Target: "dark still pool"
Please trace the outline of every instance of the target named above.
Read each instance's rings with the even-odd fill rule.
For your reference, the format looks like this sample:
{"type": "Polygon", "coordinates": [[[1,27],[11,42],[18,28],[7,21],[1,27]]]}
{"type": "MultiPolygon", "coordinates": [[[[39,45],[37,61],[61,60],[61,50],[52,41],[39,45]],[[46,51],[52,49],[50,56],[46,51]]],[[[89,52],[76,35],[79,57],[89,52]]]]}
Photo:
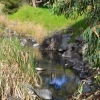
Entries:
{"type": "Polygon", "coordinates": [[[42,76],[42,88],[48,89],[52,92],[53,96],[53,100],[66,100],[66,98],[70,98],[70,96],[74,93],[77,88],[78,83],[79,81],[79,77],[76,75],[75,74],[72,70],[67,68],[64,66],[66,62],[65,62],[66,60],[62,58],[61,54],[60,54],[56,52],[49,52],[45,51],[47,52],[42,51],[41,53],[42,55],[42,59],[38,60],[37,66],[38,68],[42,68],[45,70],[40,72],[39,71],[41,78],[42,76]]]}

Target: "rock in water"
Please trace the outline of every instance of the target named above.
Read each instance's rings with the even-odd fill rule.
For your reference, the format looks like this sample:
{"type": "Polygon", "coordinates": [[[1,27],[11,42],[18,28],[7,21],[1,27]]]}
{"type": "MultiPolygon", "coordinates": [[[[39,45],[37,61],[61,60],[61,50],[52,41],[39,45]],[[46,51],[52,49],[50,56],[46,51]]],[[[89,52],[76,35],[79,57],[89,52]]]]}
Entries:
{"type": "Polygon", "coordinates": [[[59,53],[60,52],[64,51],[68,49],[68,44],[64,44],[66,43],[63,44],[62,43],[58,49],[59,53]]]}
{"type": "Polygon", "coordinates": [[[62,54],[62,57],[67,58],[71,58],[72,54],[71,50],[68,50],[62,54]]]}
{"type": "Polygon", "coordinates": [[[37,43],[32,46],[34,47],[39,47],[39,43],[37,43]]]}
{"type": "Polygon", "coordinates": [[[52,99],[52,94],[50,90],[46,89],[40,89],[42,90],[38,89],[34,89],[35,93],[40,97],[43,99],[49,100],[52,99]]]}
{"type": "Polygon", "coordinates": [[[44,68],[36,67],[35,70],[40,71],[44,71],[45,69],[44,68]]]}
{"type": "Polygon", "coordinates": [[[27,91],[30,96],[31,94],[31,97],[34,93],[38,96],[43,99],[49,100],[52,99],[52,94],[50,90],[46,89],[34,89],[33,86],[29,85],[31,84],[26,83],[25,85],[24,83],[24,88],[25,88],[29,91],[27,91]]]}

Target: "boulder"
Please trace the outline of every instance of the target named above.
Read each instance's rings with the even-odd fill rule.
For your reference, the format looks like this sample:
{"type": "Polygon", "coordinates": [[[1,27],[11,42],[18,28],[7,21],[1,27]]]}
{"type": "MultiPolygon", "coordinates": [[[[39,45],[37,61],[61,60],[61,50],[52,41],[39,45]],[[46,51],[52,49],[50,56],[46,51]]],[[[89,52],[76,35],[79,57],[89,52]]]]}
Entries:
{"type": "Polygon", "coordinates": [[[20,97],[16,96],[11,96],[6,100],[22,100],[20,97]]]}
{"type": "Polygon", "coordinates": [[[46,89],[34,89],[35,93],[41,98],[47,100],[51,100],[52,98],[52,94],[50,90],[46,89]]]}
{"type": "Polygon", "coordinates": [[[81,71],[81,73],[79,75],[80,79],[84,79],[88,78],[88,74],[83,71],[81,71]]]}
{"type": "Polygon", "coordinates": [[[77,59],[69,59],[68,62],[68,66],[72,67],[75,66],[75,65],[77,61],[77,59]]]}
{"type": "Polygon", "coordinates": [[[72,68],[76,71],[81,72],[83,70],[84,66],[82,64],[78,63],[72,68]]]}
{"type": "Polygon", "coordinates": [[[37,43],[37,42],[34,38],[25,36],[24,37],[20,37],[20,44],[23,46],[29,46],[27,47],[31,46],[35,47],[39,47],[39,43],[37,43]]]}
{"type": "Polygon", "coordinates": [[[73,59],[77,58],[75,59],[81,60],[81,58],[79,54],[78,53],[74,53],[71,58],[73,59]]]}
{"type": "Polygon", "coordinates": [[[88,47],[87,43],[81,43],[79,47],[78,52],[79,54],[84,55],[86,52],[88,47]]]}
{"type": "Polygon", "coordinates": [[[62,34],[65,32],[62,30],[55,32],[54,35],[53,35],[50,37],[44,39],[40,47],[40,50],[56,50],[61,51],[66,50],[68,41],[70,40],[70,34],[62,34]]]}
{"type": "Polygon", "coordinates": [[[63,45],[62,43],[58,49],[59,52],[62,52],[67,50],[68,48],[68,44],[66,43],[67,44],[64,43],[63,45]]]}
{"type": "Polygon", "coordinates": [[[33,47],[38,48],[39,48],[40,44],[39,43],[35,43],[33,46],[33,47]]]}
{"type": "Polygon", "coordinates": [[[84,41],[82,37],[83,36],[76,36],[75,39],[76,42],[78,42],[82,43],[84,41]]]}
{"type": "Polygon", "coordinates": [[[34,95],[35,94],[39,97],[43,99],[50,100],[52,99],[52,94],[50,90],[46,89],[34,89],[33,86],[27,83],[26,82],[23,86],[23,88],[25,88],[30,96],[34,95]]]}
{"type": "Polygon", "coordinates": [[[72,51],[70,50],[68,50],[62,54],[62,57],[67,58],[71,58],[72,54],[72,51]]]}
{"type": "Polygon", "coordinates": [[[44,68],[36,67],[35,70],[38,71],[45,71],[45,69],[44,68]]]}
{"type": "Polygon", "coordinates": [[[90,85],[92,84],[92,80],[93,79],[90,78],[82,80],[83,81],[87,84],[90,85]]]}

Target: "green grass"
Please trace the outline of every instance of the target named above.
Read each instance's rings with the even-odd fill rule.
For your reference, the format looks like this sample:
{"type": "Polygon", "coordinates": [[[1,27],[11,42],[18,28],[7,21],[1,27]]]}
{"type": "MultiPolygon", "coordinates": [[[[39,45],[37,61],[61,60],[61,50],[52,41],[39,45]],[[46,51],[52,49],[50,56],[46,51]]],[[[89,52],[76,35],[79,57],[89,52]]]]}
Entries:
{"type": "MultiPolygon", "coordinates": [[[[39,24],[41,25],[46,29],[51,31],[58,30],[64,28],[65,28],[72,25],[81,20],[85,18],[82,16],[78,17],[78,19],[74,20],[70,18],[66,19],[62,14],[61,16],[53,15],[48,9],[44,8],[40,8],[36,7],[38,8],[33,8],[33,7],[28,5],[24,5],[24,6],[20,8],[17,12],[13,14],[8,16],[8,18],[15,20],[19,20],[23,22],[29,21],[30,23],[31,21],[35,23],[35,24],[39,24]]],[[[77,29],[83,25],[77,25],[73,27],[77,28],[75,29],[77,29]]]]}

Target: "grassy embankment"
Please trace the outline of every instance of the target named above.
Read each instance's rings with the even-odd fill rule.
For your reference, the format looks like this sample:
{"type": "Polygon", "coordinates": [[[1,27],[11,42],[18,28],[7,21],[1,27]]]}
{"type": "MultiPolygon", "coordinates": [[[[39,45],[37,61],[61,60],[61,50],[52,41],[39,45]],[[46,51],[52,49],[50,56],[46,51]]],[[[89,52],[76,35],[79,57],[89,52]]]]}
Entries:
{"type": "Polygon", "coordinates": [[[18,31],[16,32],[23,35],[27,34],[28,35],[35,36],[38,41],[41,42],[43,40],[44,36],[51,35],[53,31],[58,30],[65,28],[66,28],[73,25],[73,27],[75,30],[79,30],[82,27],[86,28],[84,27],[87,25],[84,25],[85,23],[83,19],[85,18],[83,16],[77,17],[79,18],[74,20],[70,18],[66,19],[62,14],[61,16],[53,15],[48,9],[42,8],[34,8],[31,6],[25,5],[23,6],[15,13],[11,15],[8,15],[8,17],[2,16],[1,15],[0,22],[5,26],[7,26],[16,31],[18,31]]]}

